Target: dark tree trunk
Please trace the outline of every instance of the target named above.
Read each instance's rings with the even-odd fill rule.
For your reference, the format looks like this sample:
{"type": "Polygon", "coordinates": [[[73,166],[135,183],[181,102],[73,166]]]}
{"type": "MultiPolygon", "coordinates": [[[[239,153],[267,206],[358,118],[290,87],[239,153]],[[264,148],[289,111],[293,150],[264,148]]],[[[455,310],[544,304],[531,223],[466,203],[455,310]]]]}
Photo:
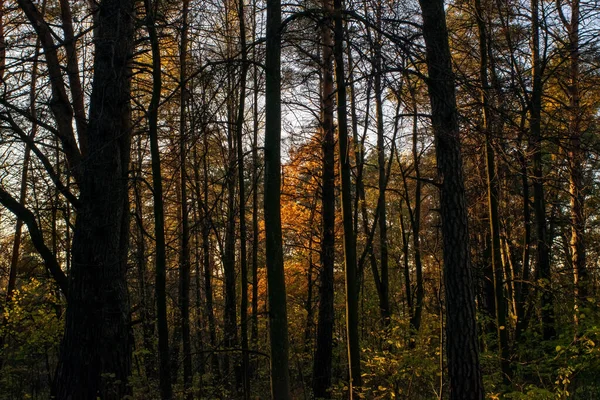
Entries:
{"type": "MultiPolygon", "coordinates": [[[[380,254],[380,272],[379,293],[380,309],[383,325],[388,326],[390,322],[389,285],[389,265],[387,229],[386,196],[387,176],[385,162],[385,144],[383,119],[382,80],[382,74],[381,35],[378,31],[375,38],[373,67],[374,73],[374,89],[376,108],[377,153],[378,169],[379,196],[378,198],[380,254]]],[[[376,11],[378,29],[381,25],[381,4],[379,4],[376,11]]]]}
{"type": "Polygon", "coordinates": [[[348,344],[349,376],[349,390],[350,400],[354,395],[355,389],[361,387],[360,351],[358,329],[358,288],[357,273],[356,244],[353,224],[352,207],[350,151],[348,143],[348,133],[345,70],[344,61],[344,28],[342,15],[343,7],[341,0],[333,0],[335,78],[337,87],[337,115],[338,121],[340,169],[341,176],[342,211],[344,238],[344,256],[346,280],[346,319],[348,344]]]}
{"type": "Polygon", "coordinates": [[[59,399],[122,399],[128,392],[127,384],[131,363],[129,320],[130,316],[127,291],[125,255],[127,247],[128,209],[127,180],[130,145],[130,70],[129,66],[133,43],[133,0],[103,0],[98,6],[98,26],[95,44],[94,78],[90,104],[89,127],[89,152],[81,171],[80,200],[72,249],[73,257],[63,343],[53,394],[59,399]]]}
{"type": "Polygon", "coordinates": [[[323,0],[323,7],[326,17],[321,23],[322,54],[321,67],[321,120],[322,142],[322,233],[320,259],[321,263],[319,293],[319,308],[316,345],[313,368],[313,394],[315,398],[330,398],[332,364],[334,312],[334,267],[335,245],[335,147],[334,104],[333,65],[331,19],[332,6],[330,0],[323,0]]]}
{"type": "Polygon", "coordinates": [[[243,141],[243,130],[246,95],[246,82],[248,70],[248,57],[246,45],[245,10],[244,0],[239,0],[238,7],[238,11],[241,59],[241,67],[238,110],[236,125],[237,154],[239,201],[240,256],[241,280],[241,305],[240,313],[242,360],[242,376],[243,396],[246,400],[250,399],[250,378],[248,328],[248,273],[247,250],[246,240],[247,236],[246,217],[246,201],[245,176],[243,141]]]}
{"type": "Polygon", "coordinates": [[[181,230],[180,268],[179,275],[180,280],[179,287],[179,302],[181,317],[181,324],[183,355],[183,372],[184,388],[187,399],[192,399],[192,357],[190,331],[190,251],[189,244],[190,234],[188,214],[187,177],[186,164],[187,160],[186,133],[186,125],[187,69],[188,35],[188,22],[189,0],[183,0],[181,43],[180,48],[180,80],[181,84],[180,93],[180,175],[181,217],[182,221],[181,230]]]}
{"type": "Polygon", "coordinates": [[[168,400],[172,399],[171,370],[169,352],[169,335],[167,315],[166,282],[166,253],[164,212],[160,154],[158,139],[158,115],[162,86],[162,68],[158,35],[156,29],[154,12],[155,7],[151,0],[145,0],[146,24],[150,40],[152,56],[152,96],[148,112],[148,122],[151,153],[155,232],[156,249],[155,262],[155,275],[158,339],[159,365],[159,375],[161,396],[163,400],[168,400]]]}
{"type": "Polygon", "coordinates": [[[271,352],[270,362],[271,366],[271,395],[273,399],[286,400],[291,398],[289,378],[287,307],[282,241],[280,206],[281,184],[281,4],[280,0],[267,0],[266,43],[266,56],[265,71],[266,77],[265,100],[265,148],[264,153],[265,163],[264,204],[266,243],[266,252],[268,256],[266,260],[268,289],[269,321],[271,352]]]}
{"type": "Polygon", "coordinates": [[[479,355],[475,314],[475,299],[470,261],[468,227],[459,133],[458,114],[456,106],[455,88],[443,0],[420,0],[423,19],[423,31],[426,47],[426,56],[429,77],[427,81],[431,105],[433,130],[435,138],[438,178],[441,189],[440,198],[444,261],[444,274],[447,310],[447,353],[451,400],[483,399],[485,395],[479,363],[479,355]]]}

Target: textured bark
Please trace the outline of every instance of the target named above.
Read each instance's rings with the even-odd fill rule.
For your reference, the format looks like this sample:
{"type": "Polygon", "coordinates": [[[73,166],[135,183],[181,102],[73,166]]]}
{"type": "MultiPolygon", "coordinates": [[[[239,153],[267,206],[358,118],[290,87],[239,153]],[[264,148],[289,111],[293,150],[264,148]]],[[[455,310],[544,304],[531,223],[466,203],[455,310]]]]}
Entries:
{"type": "Polygon", "coordinates": [[[426,47],[426,58],[429,76],[427,80],[431,105],[433,130],[435,138],[438,177],[441,190],[440,201],[443,243],[447,322],[446,326],[448,370],[450,381],[450,400],[484,399],[484,392],[479,362],[473,281],[469,255],[469,242],[466,204],[459,134],[458,114],[456,106],[455,88],[444,8],[444,2],[440,0],[420,0],[423,19],[423,31],[426,47]]]}
{"type": "Polygon", "coordinates": [[[94,76],[89,115],[89,153],[81,170],[80,200],[73,240],[73,258],[69,284],[69,305],[66,312],[65,331],[53,394],[59,399],[122,399],[128,392],[127,384],[131,362],[129,328],[129,305],[127,292],[125,255],[128,243],[127,180],[130,146],[130,70],[129,65],[133,44],[133,0],[105,0],[98,4],[98,24],[95,42],[94,76]]]}
{"type": "Polygon", "coordinates": [[[289,347],[287,317],[287,305],[283,256],[281,222],[280,208],[281,182],[281,4],[280,0],[267,0],[266,43],[266,54],[265,73],[266,77],[265,98],[265,138],[264,153],[265,161],[264,210],[266,241],[266,252],[268,256],[266,260],[268,288],[269,322],[271,353],[270,361],[271,371],[271,395],[273,399],[286,400],[291,398],[289,378],[289,347]]]}
{"type": "Polygon", "coordinates": [[[320,259],[321,263],[319,293],[319,312],[315,353],[313,367],[313,394],[315,398],[331,398],[330,392],[332,368],[334,312],[334,273],[335,239],[335,169],[334,106],[333,63],[332,45],[333,41],[330,16],[332,9],[331,1],[323,0],[322,6],[325,13],[328,17],[321,21],[322,58],[321,63],[321,122],[322,144],[322,233],[320,259]]]}

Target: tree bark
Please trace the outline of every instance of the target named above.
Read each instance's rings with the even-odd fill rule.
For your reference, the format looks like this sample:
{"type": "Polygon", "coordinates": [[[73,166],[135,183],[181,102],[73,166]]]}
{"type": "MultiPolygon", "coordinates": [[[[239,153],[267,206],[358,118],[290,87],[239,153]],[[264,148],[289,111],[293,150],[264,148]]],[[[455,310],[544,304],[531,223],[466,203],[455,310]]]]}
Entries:
{"type": "Polygon", "coordinates": [[[130,59],[133,47],[133,0],[103,0],[98,6],[98,28],[95,42],[94,75],[89,114],[89,153],[81,167],[80,204],[77,216],[72,249],[73,255],[64,336],[53,394],[58,399],[89,399],[99,397],[106,399],[122,399],[129,391],[127,385],[131,363],[129,321],[130,317],[126,275],[125,251],[127,247],[128,209],[127,181],[130,152],[130,59]]]}
{"type": "Polygon", "coordinates": [[[443,0],[420,0],[423,20],[423,31],[426,47],[426,58],[428,69],[427,83],[430,97],[433,129],[435,141],[438,175],[441,190],[440,199],[444,259],[444,275],[447,310],[447,325],[446,323],[448,369],[450,381],[450,400],[467,399],[482,400],[485,396],[479,362],[479,355],[475,314],[475,300],[469,252],[469,244],[467,213],[459,134],[458,114],[456,105],[455,88],[443,0]]]}
{"type": "Polygon", "coordinates": [[[266,260],[268,292],[270,341],[271,345],[270,371],[271,379],[271,395],[273,399],[287,400],[291,398],[289,378],[287,307],[282,241],[280,206],[281,184],[281,4],[280,0],[267,0],[266,47],[266,56],[265,71],[266,77],[265,100],[265,150],[264,212],[266,239],[266,252],[268,256],[266,260]]]}

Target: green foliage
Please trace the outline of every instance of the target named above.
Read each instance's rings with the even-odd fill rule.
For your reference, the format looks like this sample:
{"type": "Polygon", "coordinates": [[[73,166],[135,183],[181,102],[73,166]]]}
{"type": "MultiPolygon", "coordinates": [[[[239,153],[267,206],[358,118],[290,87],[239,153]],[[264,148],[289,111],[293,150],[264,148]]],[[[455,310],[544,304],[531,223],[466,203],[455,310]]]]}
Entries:
{"type": "Polygon", "coordinates": [[[520,359],[514,363],[515,373],[512,390],[504,394],[502,398],[517,399],[570,399],[583,400],[600,398],[600,382],[596,379],[600,372],[600,327],[598,315],[591,307],[585,307],[578,312],[579,322],[577,326],[571,325],[554,340],[547,343],[541,342],[538,334],[534,332],[529,332],[523,344],[516,349],[516,356],[520,359]]]}
{"type": "Polygon", "coordinates": [[[390,327],[386,330],[375,331],[371,333],[367,347],[363,347],[363,375],[364,385],[362,397],[366,399],[426,399],[437,398],[440,387],[441,374],[440,369],[440,347],[439,326],[434,323],[424,324],[420,333],[416,338],[415,348],[410,347],[412,339],[409,334],[408,320],[392,320],[390,327]]]}
{"type": "Polygon", "coordinates": [[[5,322],[0,328],[0,334],[5,339],[4,348],[0,349],[2,358],[5,362],[0,374],[0,385],[3,389],[0,393],[0,399],[24,399],[47,398],[51,378],[54,374],[56,363],[58,348],[62,334],[62,320],[58,317],[62,305],[58,302],[53,290],[46,284],[32,278],[28,282],[15,291],[12,302],[5,307],[3,317],[5,322]]]}

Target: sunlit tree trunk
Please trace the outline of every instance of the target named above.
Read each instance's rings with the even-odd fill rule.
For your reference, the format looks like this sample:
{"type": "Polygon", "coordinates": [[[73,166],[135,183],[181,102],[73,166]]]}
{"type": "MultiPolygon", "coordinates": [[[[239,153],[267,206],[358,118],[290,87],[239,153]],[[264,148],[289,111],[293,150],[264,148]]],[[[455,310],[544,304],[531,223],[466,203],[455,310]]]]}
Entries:
{"type": "Polygon", "coordinates": [[[588,293],[589,278],[586,263],[585,206],[585,199],[583,177],[583,170],[585,162],[585,156],[581,141],[583,129],[582,124],[582,114],[580,95],[580,42],[579,37],[580,15],[580,0],[571,0],[570,5],[571,16],[570,22],[564,21],[569,34],[569,83],[567,87],[569,99],[569,144],[568,148],[569,172],[569,186],[571,213],[571,254],[575,291],[575,323],[579,322],[578,309],[586,304],[588,293]]]}

